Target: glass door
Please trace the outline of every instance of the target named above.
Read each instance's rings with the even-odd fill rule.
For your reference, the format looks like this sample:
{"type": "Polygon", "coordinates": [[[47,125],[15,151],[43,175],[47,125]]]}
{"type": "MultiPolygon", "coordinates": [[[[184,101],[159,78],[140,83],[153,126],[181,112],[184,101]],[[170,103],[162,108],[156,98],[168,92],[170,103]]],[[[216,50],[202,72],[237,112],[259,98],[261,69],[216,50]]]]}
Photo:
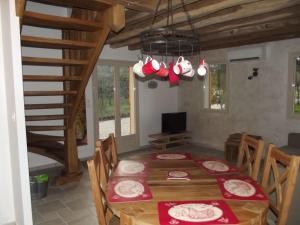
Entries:
{"type": "Polygon", "coordinates": [[[115,84],[114,77],[114,67],[110,65],[97,65],[97,92],[98,96],[97,103],[98,118],[99,124],[99,135],[100,139],[106,138],[111,133],[115,134],[115,91],[114,82],[115,84]]]}
{"type": "Polygon", "coordinates": [[[140,146],[139,145],[137,130],[137,120],[136,101],[137,97],[136,84],[132,70],[131,63],[118,62],[114,61],[105,61],[101,60],[101,64],[99,63],[96,68],[97,70],[97,92],[98,96],[97,101],[99,124],[99,135],[100,139],[106,138],[110,133],[114,133],[117,139],[118,149],[119,152],[124,152],[136,149],[140,146]]]}

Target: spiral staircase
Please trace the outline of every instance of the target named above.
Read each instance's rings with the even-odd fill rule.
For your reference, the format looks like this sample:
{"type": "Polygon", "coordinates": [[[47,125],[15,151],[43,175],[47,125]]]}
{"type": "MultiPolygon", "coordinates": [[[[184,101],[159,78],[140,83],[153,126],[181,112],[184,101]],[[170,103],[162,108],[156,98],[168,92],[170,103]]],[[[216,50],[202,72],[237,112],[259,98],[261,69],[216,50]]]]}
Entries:
{"type": "Polygon", "coordinates": [[[116,4],[112,1],[86,0],[30,0],[33,4],[40,3],[44,8],[56,6],[67,8],[69,16],[60,16],[31,11],[27,10],[26,4],[28,4],[29,0],[16,0],[16,13],[20,20],[21,44],[22,48],[37,48],[40,53],[51,51],[52,49],[61,50],[62,53],[60,58],[34,57],[24,55],[22,49],[23,80],[24,84],[25,108],[28,151],[51,158],[63,164],[64,166],[63,174],[55,181],[59,185],[79,180],[81,176],[81,172],[77,148],[75,129],[75,121],[82,108],[81,106],[84,98],[86,86],[109,33],[112,31],[117,32],[125,26],[125,14],[123,6],[116,4]],[[44,36],[29,35],[22,30],[24,26],[28,26],[41,29],[46,28],[54,31],[61,31],[61,38],[46,37],[44,36]],[[41,68],[46,68],[55,71],[59,68],[63,72],[55,74],[44,74],[42,69],[40,74],[28,74],[24,66],[41,68]],[[50,83],[51,89],[44,90],[42,83],[50,83]],[[51,97],[57,101],[48,102],[51,97]],[[62,113],[53,113],[53,111],[62,113]],[[31,99],[39,99],[36,101],[31,99]]]}

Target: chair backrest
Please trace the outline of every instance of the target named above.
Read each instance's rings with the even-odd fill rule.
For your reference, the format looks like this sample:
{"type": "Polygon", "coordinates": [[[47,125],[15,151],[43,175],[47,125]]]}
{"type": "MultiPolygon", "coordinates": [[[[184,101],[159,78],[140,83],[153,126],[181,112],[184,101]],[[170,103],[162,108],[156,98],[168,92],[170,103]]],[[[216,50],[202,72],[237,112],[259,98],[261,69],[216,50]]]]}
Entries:
{"type": "Polygon", "coordinates": [[[256,180],[259,172],[264,146],[264,141],[261,139],[257,139],[250,136],[244,133],[241,138],[238,157],[237,166],[240,170],[241,172],[246,174],[256,180]]]}
{"type": "Polygon", "coordinates": [[[106,157],[108,161],[110,164],[111,168],[115,168],[118,163],[118,156],[116,142],[114,135],[115,134],[109,134],[109,135],[106,139],[100,140],[100,139],[96,141],[96,147],[99,147],[101,151],[105,152],[106,157]]]}
{"type": "Polygon", "coordinates": [[[104,191],[104,187],[105,189],[103,182],[101,182],[101,177],[105,176],[105,171],[103,167],[103,165],[101,165],[101,158],[100,149],[98,148],[97,147],[94,155],[93,158],[87,161],[88,169],[90,180],[91,188],[95,203],[98,220],[99,225],[108,225],[110,220],[111,219],[113,214],[112,213],[110,209],[108,208],[107,203],[106,197],[104,191]]]}
{"type": "Polygon", "coordinates": [[[116,145],[115,139],[113,134],[109,134],[109,137],[105,139],[96,141],[96,151],[99,150],[100,152],[100,157],[104,172],[101,178],[101,184],[106,185],[108,181],[109,177],[116,167],[118,163],[118,159],[116,145]]]}
{"type": "Polygon", "coordinates": [[[270,208],[272,212],[273,212],[277,219],[276,225],[286,225],[288,217],[288,212],[290,207],[298,173],[299,166],[299,162],[298,157],[294,156],[288,155],[283,152],[274,145],[270,144],[269,147],[264,169],[262,182],[262,186],[265,192],[269,195],[270,199],[270,208]]]}

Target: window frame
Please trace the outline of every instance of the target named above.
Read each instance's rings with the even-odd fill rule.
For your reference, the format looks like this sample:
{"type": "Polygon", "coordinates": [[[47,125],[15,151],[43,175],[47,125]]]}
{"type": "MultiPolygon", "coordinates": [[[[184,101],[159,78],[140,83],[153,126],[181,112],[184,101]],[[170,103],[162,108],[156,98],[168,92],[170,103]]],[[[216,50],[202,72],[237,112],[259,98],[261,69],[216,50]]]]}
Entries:
{"type": "Polygon", "coordinates": [[[288,92],[287,107],[287,117],[290,119],[300,119],[300,113],[298,116],[295,112],[294,114],[294,97],[295,89],[296,63],[296,58],[299,57],[300,57],[300,51],[296,51],[298,52],[292,52],[289,54],[288,61],[288,84],[287,88],[288,92]]]}
{"type": "Polygon", "coordinates": [[[225,95],[225,109],[217,109],[205,108],[205,102],[206,94],[204,93],[205,91],[206,79],[209,79],[209,74],[205,75],[205,78],[203,79],[202,86],[202,98],[201,111],[203,112],[219,114],[224,114],[228,113],[229,109],[229,87],[229,80],[230,82],[229,73],[229,62],[227,61],[219,61],[207,60],[207,63],[208,65],[213,64],[225,64],[226,68],[226,75],[225,90],[226,94],[225,95]]]}
{"type": "MultiPolygon", "coordinates": [[[[95,116],[94,118],[98,121],[97,117],[98,113],[96,104],[96,100],[98,96],[97,89],[97,79],[96,66],[99,65],[105,66],[106,65],[113,66],[114,70],[114,100],[115,104],[120,102],[120,85],[119,87],[120,81],[120,70],[119,72],[120,67],[124,66],[128,66],[132,71],[132,68],[135,62],[129,61],[120,60],[104,59],[98,59],[97,63],[96,64],[94,72],[95,76],[93,83],[95,84],[93,86],[94,90],[94,112],[95,116]]],[[[138,140],[138,146],[139,144],[139,108],[138,106],[139,102],[139,98],[138,83],[135,77],[133,78],[134,88],[134,96],[133,96],[135,100],[134,109],[135,116],[134,126],[133,131],[134,129],[134,133],[127,135],[123,135],[122,137],[121,126],[121,116],[120,105],[116,104],[114,114],[116,123],[115,130],[115,136],[121,138],[126,139],[127,137],[136,136],[138,140]]],[[[99,137],[99,126],[97,129],[97,137],[99,137]]]]}

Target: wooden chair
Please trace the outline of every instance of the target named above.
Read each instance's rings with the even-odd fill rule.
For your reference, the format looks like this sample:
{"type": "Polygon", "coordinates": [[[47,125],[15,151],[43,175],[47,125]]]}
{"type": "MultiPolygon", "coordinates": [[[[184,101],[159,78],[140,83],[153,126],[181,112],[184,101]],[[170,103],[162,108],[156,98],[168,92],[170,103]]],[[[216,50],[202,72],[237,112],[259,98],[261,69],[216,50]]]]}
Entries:
{"type": "MultiPolygon", "coordinates": [[[[101,181],[101,177],[103,177],[105,173],[103,166],[101,164],[101,160],[100,149],[97,149],[97,147],[94,155],[93,158],[87,161],[88,169],[90,180],[91,188],[95,203],[98,220],[99,225],[106,225],[111,224],[111,220],[116,220],[114,216],[113,217],[113,213],[108,206],[104,190],[106,188],[101,181]]],[[[116,221],[115,224],[119,224],[116,221]]]]}
{"type": "Polygon", "coordinates": [[[241,170],[241,172],[246,174],[256,180],[259,172],[264,146],[264,141],[261,139],[257,139],[248,135],[244,133],[241,138],[237,163],[237,167],[241,170]]]}
{"type": "Polygon", "coordinates": [[[274,214],[277,219],[276,225],[286,225],[288,217],[288,213],[291,203],[297,177],[298,173],[299,163],[298,157],[285,154],[275,146],[271,144],[269,145],[268,154],[265,163],[262,182],[262,186],[266,194],[268,194],[270,198],[270,203],[269,207],[274,214]]]}
{"type": "Polygon", "coordinates": [[[229,161],[235,161],[237,160],[238,150],[240,144],[241,138],[241,134],[239,133],[233,133],[235,134],[230,134],[226,141],[225,140],[224,147],[224,155],[226,160],[229,161]]]}
{"type": "Polygon", "coordinates": [[[96,141],[96,151],[100,151],[100,157],[101,163],[103,167],[103,173],[101,179],[101,184],[106,185],[110,176],[116,167],[118,163],[118,159],[117,155],[116,144],[115,139],[113,134],[109,134],[109,137],[105,139],[96,141]]]}
{"type": "Polygon", "coordinates": [[[98,220],[99,225],[131,225],[131,218],[126,215],[121,213],[120,220],[108,206],[107,198],[104,191],[107,187],[107,183],[103,182],[103,177],[105,177],[106,172],[104,167],[101,163],[101,153],[99,148],[96,148],[95,154],[94,154],[93,158],[87,161],[88,169],[90,180],[91,188],[94,199],[98,220]]]}
{"type": "Polygon", "coordinates": [[[105,152],[106,157],[109,163],[111,168],[115,168],[117,166],[118,162],[118,154],[117,152],[116,141],[113,133],[108,135],[110,136],[105,139],[101,140],[100,139],[96,141],[96,146],[98,149],[99,147],[101,151],[105,152]]]}

